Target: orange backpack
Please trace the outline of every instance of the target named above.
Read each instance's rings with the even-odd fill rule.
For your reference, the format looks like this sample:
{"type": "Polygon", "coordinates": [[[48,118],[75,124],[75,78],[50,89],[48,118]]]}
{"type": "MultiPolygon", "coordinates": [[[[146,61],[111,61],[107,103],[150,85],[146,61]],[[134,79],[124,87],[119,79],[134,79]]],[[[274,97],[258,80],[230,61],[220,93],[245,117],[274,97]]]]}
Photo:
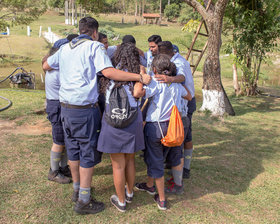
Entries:
{"type": "MultiPolygon", "coordinates": [[[[173,105],[171,114],[168,127],[167,133],[165,137],[164,138],[163,132],[161,128],[159,120],[158,119],[158,123],[161,133],[162,137],[161,142],[164,146],[169,147],[174,147],[182,145],[182,144],[184,140],[184,128],[180,113],[179,112],[174,100],[171,92],[170,92],[173,105]]],[[[170,91],[169,86],[172,84],[168,84],[168,88],[170,91]]]]}
{"type": "Polygon", "coordinates": [[[170,147],[181,146],[184,140],[184,128],[182,120],[180,114],[176,105],[174,105],[172,109],[167,132],[166,136],[161,139],[161,143],[165,146],[170,147]]]}

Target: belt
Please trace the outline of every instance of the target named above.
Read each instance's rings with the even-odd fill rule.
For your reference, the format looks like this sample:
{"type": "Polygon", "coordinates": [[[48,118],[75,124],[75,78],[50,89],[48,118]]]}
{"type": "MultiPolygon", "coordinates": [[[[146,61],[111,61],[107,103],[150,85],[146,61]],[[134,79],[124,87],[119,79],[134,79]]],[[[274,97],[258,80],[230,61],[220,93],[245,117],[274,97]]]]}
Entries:
{"type": "Polygon", "coordinates": [[[73,109],[85,109],[98,107],[98,102],[95,103],[95,104],[79,105],[75,105],[63,103],[62,102],[60,103],[62,107],[73,109]]]}

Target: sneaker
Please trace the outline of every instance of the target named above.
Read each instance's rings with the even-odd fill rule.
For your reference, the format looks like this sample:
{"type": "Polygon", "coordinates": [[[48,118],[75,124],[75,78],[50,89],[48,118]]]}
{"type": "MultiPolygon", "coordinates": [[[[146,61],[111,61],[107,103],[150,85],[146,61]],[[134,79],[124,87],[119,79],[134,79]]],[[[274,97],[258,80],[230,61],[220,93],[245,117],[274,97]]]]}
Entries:
{"type": "Polygon", "coordinates": [[[131,203],[133,198],[133,196],[131,197],[127,195],[127,189],[125,186],[125,200],[127,203],[131,203]]]}
{"type": "Polygon", "coordinates": [[[164,201],[160,201],[159,194],[155,194],[154,196],[154,200],[157,204],[158,208],[161,210],[167,210],[167,201],[166,200],[164,201]]]}
{"type": "Polygon", "coordinates": [[[185,179],[189,179],[190,177],[190,170],[185,168],[183,168],[183,178],[185,179]]]}
{"type": "Polygon", "coordinates": [[[175,183],[174,180],[174,178],[172,177],[170,178],[166,178],[166,183],[169,185],[171,185],[175,183]]]}
{"type": "Polygon", "coordinates": [[[165,189],[165,193],[168,194],[183,194],[184,190],[183,185],[181,186],[177,185],[174,183],[172,184],[170,184],[172,185],[166,188],[165,189]]]}
{"type": "Polygon", "coordinates": [[[76,203],[74,207],[74,211],[78,213],[83,215],[84,214],[93,214],[98,213],[104,210],[105,208],[105,207],[104,203],[100,202],[97,201],[91,198],[89,201],[90,202],[85,203],[79,200],[76,203]]]}
{"type": "Polygon", "coordinates": [[[73,191],[72,196],[72,202],[77,202],[79,197],[79,191],[73,191]]]}
{"type": "Polygon", "coordinates": [[[119,201],[117,196],[116,195],[112,195],[110,199],[111,203],[121,212],[125,212],[126,210],[126,205],[123,206],[119,205],[119,201]]]}
{"type": "Polygon", "coordinates": [[[67,167],[60,167],[59,169],[62,174],[67,177],[72,178],[71,171],[69,167],[69,165],[65,166],[67,167]]]}
{"type": "Polygon", "coordinates": [[[71,183],[71,179],[63,175],[59,170],[54,171],[53,172],[50,168],[48,176],[48,180],[56,182],[62,184],[67,184],[71,183]]]}
{"type": "Polygon", "coordinates": [[[135,187],[136,190],[145,191],[151,195],[155,195],[156,193],[156,191],[155,186],[151,187],[149,187],[145,184],[147,183],[137,183],[136,182],[135,187]]]}

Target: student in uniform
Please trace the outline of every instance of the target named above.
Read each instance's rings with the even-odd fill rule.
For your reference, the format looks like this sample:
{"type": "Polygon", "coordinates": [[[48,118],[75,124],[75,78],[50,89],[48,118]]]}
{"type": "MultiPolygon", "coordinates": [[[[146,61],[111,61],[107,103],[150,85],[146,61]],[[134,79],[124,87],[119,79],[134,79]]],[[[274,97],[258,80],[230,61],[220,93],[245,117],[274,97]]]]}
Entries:
{"type": "MultiPolygon", "coordinates": [[[[145,148],[143,130],[142,132],[143,123],[141,111],[139,107],[138,98],[135,98],[134,93],[138,89],[135,89],[135,82],[118,82],[102,78],[101,83],[102,88],[101,91],[102,93],[106,92],[106,106],[107,110],[109,106],[109,97],[113,88],[123,86],[128,96],[130,106],[135,108],[138,107],[137,118],[128,126],[124,128],[116,128],[107,123],[107,122],[103,115],[101,132],[99,137],[97,150],[104,153],[109,153],[112,163],[114,184],[116,191],[116,195],[112,195],[110,199],[112,204],[121,212],[126,212],[126,203],[131,203],[133,196],[133,190],[135,178],[135,152],[136,152],[145,148]]],[[[133,43],[126,43],[125,44],[121,44],[116,52],[112,62],[115,67],[121,70],[136,73],[140,73],[140,67],[139,52],[133,43]]],[[[141,85],[137,85],[139,89],[141,85]]]]}
{"type": "Polygon", "coordinates": [[[65,138],[65,143],[69,160],[69,163],[72,175],[74,189],[72,199],[75,203],[74,210],[80,214],[93,214],[102,211],[105,207],[103,203],[95,200],[91,198],[91,185],[94,166],[98,164],[101,160],[101,155],[96,149],[101,117],[99,107],[97,103],[98,99],[97,73],[101,71],[104,76],[111,79],[119,81],[142,81],[146,84],[150,82],[150,78],[147,74],[141,75],[122,71],[113,68],[110,59],[107,54],[104,45],[98,42],[98,23],[93,17],[84,17],[79,22],[79,26],[80,36],[74,39],[68,44],[62,46],[53,56],[49,57],[43,65],[43,70],[59,69],[61,86],[59,92],[59,97],[61,105],[61,112],[65,138]]]}
{"type": "Polygon", "coordinates": [[[147,67],[147,74],[151,75],[152,77],[153,73],[153,72],[151,68],[152,63],[154,56],[156,56],[158,53],[158,45],[162,40],[161,36],[157,35],[153,35],[148,38],[149,45],[149,49],[145,54],[145,58],[147,62],[145,67],[147,67]]]}
{"type": "MultiPolygon", "coordinates": [[[[59,70],[46,71],[45,85],[46,97],[46,111],[48,115],[47,119],[51,122],[52,128],[52,134],[53,142],[50,154],[50,169],[48,175],[48,180],[63,184],[71,183],[71,173],[68,165],[68,161],[67,154],[65,148],[63,129],[62,125],[60,112],[61,110],[59,99],[59,90],[60,86],[59,75],[59,70]]],[[[49,53],[44,57],[43,62],[47,60],[48,57],[52,55],[63,45],[69,42],[74,38],[79,35],[71,34],[64,39],[61,39],[55,42],[49,53]]]]}
{"type": "MultiPolygon", "coordinates": [[[[169,148],[162,145],[161,142],[162,137],[160,127],[165,137],[167,131],[172,108],[175,103],[179,111],[181,111],[181,97],[185,98],[189,97],[189,94],[185,88],[179,83],[171,83],[167,84],[158,82],[154,77],[150,84],[142,89],[146,98],[153,97],[147,111],[146,124],[144,129],[144,133],[146,148],[144,152],[144,157],[147,168],[148,179],[147,183],[136,183],[135,188],[138,190],[145,191],[154,196],[154,199],[160,210],[167,210],[167,201],[165,197],[164,180],[164,165],[165,157],[169,151],[170,159],[175,170],[179,166],[182,155],[182,146],[169,148]],[[158,193],[156,194],[154,183],[155,181],[158,193]]],[[[176,76],[176,66],[170,62],[170,57],[160,54],[155,56],[152,63],[152,69],[155,74],[165,74],[171,76],[176,76]]]]}
{"type": "Polygon", "coordinates": [[[190,166],[192,155],[193,150],[192,135],[192,115],[196,108],[195,90],[193,78],[191,71],[190,64],[184,57],[179,54],[179,48],[175,50],[178,51],[178,52],[174,53],[174,48],[171,43],[172,42],[166,41],[165,41],[161,43],[159,47],[159,51],[168,55],[171,57],[171,62],[175,63],[175,64],[177,68],[177,74],[180,75],[184,75],[185,77],[185,81],[184,83],[186,87],[187,87],[191,94],[192,98],[189,102],[188,100],[187,108],[188,106],[187,115],[188,119],[189,117],[189,126],[187,129],[187,135],[184,142],[184,161],[183,178],[189,179],[190,175],[190,166]]]}

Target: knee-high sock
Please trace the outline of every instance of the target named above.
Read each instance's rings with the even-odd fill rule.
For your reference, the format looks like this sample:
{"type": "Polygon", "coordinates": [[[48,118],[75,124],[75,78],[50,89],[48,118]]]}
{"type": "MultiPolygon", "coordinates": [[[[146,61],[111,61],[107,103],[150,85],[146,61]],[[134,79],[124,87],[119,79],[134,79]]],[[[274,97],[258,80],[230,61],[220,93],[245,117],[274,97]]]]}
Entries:
{"type": "Polygon", "coordinates": [[[190,170],[190,166],[191,162],[193,149],[184,149],[184,168],[188,169],[189,170],[190,170]]]}
{"type": "Polygon", "coordinates": [[[51,151],[50,154],[50,160],[51,170],[54,171],[59,170],[59,164],[61,160],[61,153],[57,152],[55,152],[51,151]]]}
{"type": "Polygon", "coordinates": [[[183,169],[179,171],[179,170],[172,169],[172,175],[174,179],[174,181],[176,185],[182,186],[182,179],[183,169]]]}
{"type": "Polygon", "coordinates": [[[68,158],[67,153],[65,147],[61,155],[60,167],[66,167],[68,164],[68,158]]]}

